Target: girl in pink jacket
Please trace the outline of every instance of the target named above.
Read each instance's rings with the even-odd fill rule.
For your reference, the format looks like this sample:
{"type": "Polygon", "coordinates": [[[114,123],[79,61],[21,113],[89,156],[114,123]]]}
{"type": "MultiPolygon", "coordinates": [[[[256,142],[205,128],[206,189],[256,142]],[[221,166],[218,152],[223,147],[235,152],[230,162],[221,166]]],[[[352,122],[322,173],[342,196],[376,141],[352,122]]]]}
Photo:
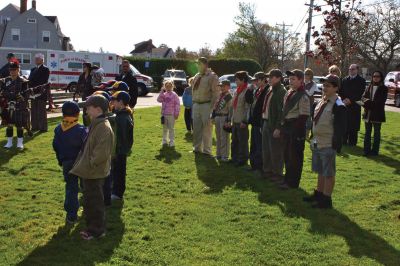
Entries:
{"type": "Polygon", "coordinates": [[[179,116],[180,110],[180,101],[178,95],[173,91],[174,85],[173,81],[168,80],[164,82],[164,85],[157,99],[158,102],[162,103],[161,113],[162,117],[161,118],[161,122],[163,125],[163,134],[162,145],[168,145],[168,142],[170,147],[174,147],[175,145],[174,141],[175,137],[174,127],[175,123],[179,116]],[[167,141],[169,136],[169,142],[167,141]]]}

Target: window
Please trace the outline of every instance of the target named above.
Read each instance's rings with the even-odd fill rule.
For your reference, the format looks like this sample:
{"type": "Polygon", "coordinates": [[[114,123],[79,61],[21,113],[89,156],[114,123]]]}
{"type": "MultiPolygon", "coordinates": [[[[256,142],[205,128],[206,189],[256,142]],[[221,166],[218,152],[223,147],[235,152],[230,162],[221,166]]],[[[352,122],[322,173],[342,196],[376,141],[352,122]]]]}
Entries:
{"type": "Polygon", "coordinates": [[[27,53],[15,53],[15,55],[19,62],[23,64],[31,64],[31,54],[27,53]]]}
{"type": "Polygon", "coordinates": [[[83,67],[82,63],[76,62],[69,62],[68,64],[68,68],[71,69],[82,69],[83,67]]]}
{"type": "Polygon", "coordinates": [[[19,41],[20,39],[20,29],[16,28],[12,28],[11,30],[12,40],[15,41],[19,41]]]}
{"type": "Polygon", "coordinates": [[[27,23],[34,24],[36,24],[36,19],[34,18],[28,18],[27,21],[27,23]]]}
{"type": "Polygon", "coordinates": [[[43,31],[42,35],[43,41],[44,42],[45,42],[49,43],[50,41],[50,31],[43,31]]]}

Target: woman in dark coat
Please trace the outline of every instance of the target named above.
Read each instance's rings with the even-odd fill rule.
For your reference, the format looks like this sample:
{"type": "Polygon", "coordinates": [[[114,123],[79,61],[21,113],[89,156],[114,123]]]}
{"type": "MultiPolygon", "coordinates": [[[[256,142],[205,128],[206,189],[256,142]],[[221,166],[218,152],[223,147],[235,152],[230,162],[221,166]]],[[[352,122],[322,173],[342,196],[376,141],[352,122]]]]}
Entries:
{"type": "Polygon", "coordinates": [[[387,97],[388,92],[388,88],[384,84],[384,77],[383,73],[379,71],[375,71],[372,77],[372,81],[369,87],[365,91],[363,95],[362,100],[364,111],[363,118],[365,122],[364,156],[377,156],[379,153],[379,149],[381,137],[381,126],[385,121],[385,105],[387,97]],[[371,150],[371,141],[372,129],[374,132],[374,137],[373,144],[371,150]]]}
{"type": "Polygon", "coordinates": [[[94,91],[93,92],[93,87],[91,83],[92,79],[91,71],[92,71],[91,63],[84,63],[83,66],[83,73],[79,76],[78,83],[78,90],[79,92],[82,96],[82,101],[86,101],[87,97],[89,97],[94,91]]]}

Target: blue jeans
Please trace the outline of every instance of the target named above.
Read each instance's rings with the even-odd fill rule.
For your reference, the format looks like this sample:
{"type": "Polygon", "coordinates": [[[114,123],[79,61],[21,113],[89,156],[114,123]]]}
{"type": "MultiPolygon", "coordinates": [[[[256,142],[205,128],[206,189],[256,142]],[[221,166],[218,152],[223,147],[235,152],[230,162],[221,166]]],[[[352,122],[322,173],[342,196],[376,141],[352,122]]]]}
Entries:
{"type": "Polygon", "coordinates": [[[67,213],[67,217],[69,220],[73,220],[73,221],[77,219],[77,214],[79,207],[78,195],[79,189],[79,179],[77,176],[69,174],[69,172],[72,168],[74,164],[74,161],[66,161],[62,163],[64,179],[65,181],[65,195],[64,208],[67,213]]]}
{"type": "Polygon", "coordinates": [[[364,149],[364,154],[367,155],[379,155],[379,151],[381,138],[381,123],[376,123],[366,122],[365,124],[365,128],[364,149]],[[371,150],[371,141],[372,129],[374,132],[372,148],[371,150]]]}

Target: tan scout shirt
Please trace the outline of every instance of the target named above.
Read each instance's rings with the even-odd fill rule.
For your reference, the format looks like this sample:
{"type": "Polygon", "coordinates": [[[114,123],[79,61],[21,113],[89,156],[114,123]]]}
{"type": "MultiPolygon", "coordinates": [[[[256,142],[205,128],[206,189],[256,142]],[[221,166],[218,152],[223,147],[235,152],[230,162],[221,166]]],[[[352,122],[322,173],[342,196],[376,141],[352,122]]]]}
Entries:
{"type": "Polygon", "coordinates": [[[193,103],[211,103],[212,107],[218,99],[220,92],[218,86],[219,82],[218,77],[211,69],[208,69],[205,74],[197,73],[194,78],[193,83],[194,85],[198,83],[197,87],[193,86],[192,95],[192,99],[193,103]]]}
{"type": "MultiPolygon", "coordinates": [[[[310,100],[306,93],[298,102],[288,113],[285,118],[286,119],[290,119],[297,118],[301,115],[305,115],[309,116],[311,107],[310,104],[310,100]]],[[[286,94],[284,102],[285,101],[290,91],[286,94]]]]}
{"type": "Polygon", "coordinates": [[[337,94],[328,99],[328,103],[321,114],[317,124],[316,125],[314,120],[317,115],[321,109],[321,108],[325,100],[321,100],[317,105],[314,112],[313,123],[313,143],[317,143],[317,148],[332,148],[332,141],[334,132],[333,119],[334,118],[333,113],[333,107],[337,99],[337,94]]]}
{"type": "MultiPolygon", "coordinates": [[[[248,117],[249,105],[246,101],[245,99],[245,95],[248,89],[247,87],[246,89],[242,91],[242,92],[238,97],[237,103],[237,107],[236,108],[232,108],[233,110],[232,119],[232,123],[243,123],[247,124],[248,122],[248,117]]],[[[232,105],[233,105],[235,97],[237,96],[237,91],[236,91],[232,100],[232,105]]]]}

